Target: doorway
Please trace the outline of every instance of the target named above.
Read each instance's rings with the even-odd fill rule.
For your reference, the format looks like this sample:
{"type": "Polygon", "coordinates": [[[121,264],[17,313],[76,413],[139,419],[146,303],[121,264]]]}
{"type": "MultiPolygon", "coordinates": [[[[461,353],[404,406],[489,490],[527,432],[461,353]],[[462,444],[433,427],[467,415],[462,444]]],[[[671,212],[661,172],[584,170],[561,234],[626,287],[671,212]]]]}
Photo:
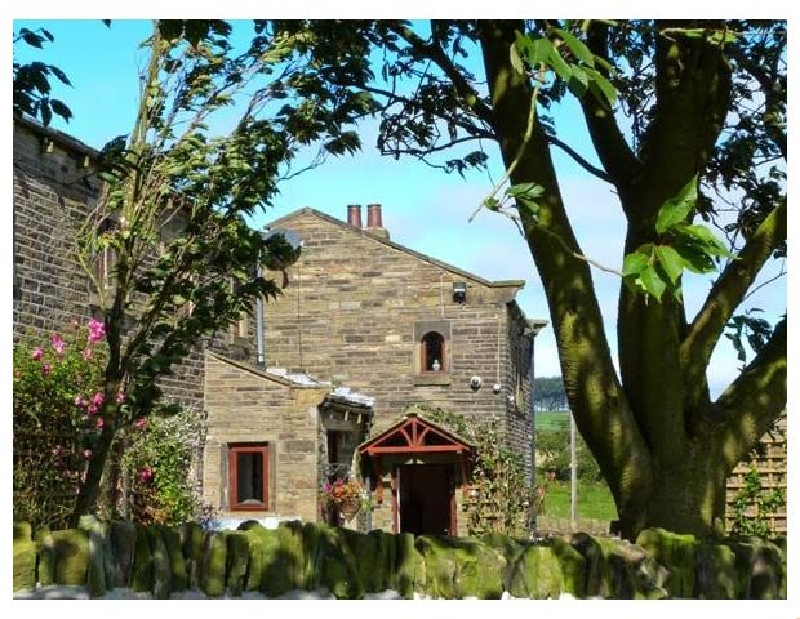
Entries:
{"type": "Polygon", "coordinates": [[[452,465],[440,464],[411,464],[398,467],[399,485],[399,530],[403,533],[411,533],[415,535],[444,535],[455,534],[455,521],[453,474],[452,465]]]}

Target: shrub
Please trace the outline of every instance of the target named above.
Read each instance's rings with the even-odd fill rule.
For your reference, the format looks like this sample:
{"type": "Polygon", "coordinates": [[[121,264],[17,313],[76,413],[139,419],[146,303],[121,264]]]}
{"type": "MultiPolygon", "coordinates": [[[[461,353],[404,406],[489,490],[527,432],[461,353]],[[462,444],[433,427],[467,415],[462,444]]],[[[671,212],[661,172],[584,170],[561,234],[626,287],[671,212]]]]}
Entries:
{"type": "Polygon", "coordinates": [[[144,524],[156,523],[172,525],[195,519],[201,518],[202,507],[192,485],[191,474],[192,452],[202,433],[202,424],[196,411],[184,410],[169,417],[152,416],[135,421],[127,437],[123,465],[131,482],[133,505],[132,516],[134,521],[144,524]]]}
{"type": "Polygon", "coordinates": [[[102,423],[98,414],[103,398],[103,368],[105,364],[104,330],[101,322],[93,320],[84,328],[76,320],[72,333],[65,335],[55,332],[51,334],[49,343],[33,342],[15,346],[13,356],[14,373],[13,384],[13,513],[14,519],[29,521],[35,530],[47,525],[51,528],[64,528],[85,475],[86,461],[90,457],[102,423]]]}

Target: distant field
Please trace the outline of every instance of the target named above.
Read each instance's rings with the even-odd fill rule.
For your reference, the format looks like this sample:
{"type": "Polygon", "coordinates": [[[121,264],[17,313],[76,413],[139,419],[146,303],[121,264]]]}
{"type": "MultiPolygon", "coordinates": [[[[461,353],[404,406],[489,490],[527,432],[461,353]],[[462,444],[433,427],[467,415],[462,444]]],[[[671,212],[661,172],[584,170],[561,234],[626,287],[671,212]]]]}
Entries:
{"type": "MultiPolygon", "coordinates": [[[[606,484],[601,482],[593,483],[579,481],[577,494],[578,500],[578,517],[589,518],[611,521],[617,519],[617,513],[613,498],[606,484]]],[[[545,504],[545,515],[565,518],[570,516],[570,482],[546,482],[547,488],[547,496],[545,504]]]]}
{"type": "Polygon", "coordinates": [[[569,428],[569,411],[557,411],[537,412],[535,413],[535,426],[537,430],[555,430],[561,428],[569,428]]]}

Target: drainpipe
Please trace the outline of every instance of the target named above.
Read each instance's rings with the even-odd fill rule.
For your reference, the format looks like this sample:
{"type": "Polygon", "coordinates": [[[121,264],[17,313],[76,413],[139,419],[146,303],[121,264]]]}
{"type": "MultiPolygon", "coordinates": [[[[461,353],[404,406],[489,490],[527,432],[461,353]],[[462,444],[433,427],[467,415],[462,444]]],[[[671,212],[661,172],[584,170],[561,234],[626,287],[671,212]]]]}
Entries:
{"type": "MultiPolygon", "coordinates": [[[[535,338],[541,329],[547,325],[547,321],[541,320],[528,320],[528,327],[524,330],[523,334],[529,336],[530,346],[529,375],[528,401],[531,426],[531,473],[532,485],[536,487],[536,438],[535,434],[536,430],[535,417],[534,392],[534,364],[535,338]]],[[[534,511],[531,525],[534,532],[536,531],[536,515],[534,511]]]]}
{"type": "MultiPolygon", "coordinates": [[[[264,349],[264,297],[260,295],[257,300],[256,317],[257,366],[262,370],[266,368],[264,349]]],[[[263,274],[261,263],[261,251],[259,251],[259,259],[256,268],[256,276],[260,278],[263,274]]],[[[263,240],[266,241],[268,233],[262,231],[261,235],[263,240]]]]}

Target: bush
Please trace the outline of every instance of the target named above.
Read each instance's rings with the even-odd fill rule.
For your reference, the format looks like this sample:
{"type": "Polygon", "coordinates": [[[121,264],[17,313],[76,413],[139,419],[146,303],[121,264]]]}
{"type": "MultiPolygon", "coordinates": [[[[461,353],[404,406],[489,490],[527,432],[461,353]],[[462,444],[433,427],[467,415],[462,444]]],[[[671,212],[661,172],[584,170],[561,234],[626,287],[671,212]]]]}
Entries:
{"type": "Polygon", "coordinates": [[[86,463],[91,454],[103,423],[98,414],[103,401],[103,370],[105,363],[104,328],[99,321],[91,320],[85,329],[75,321],[73,332],[65,337],[55,332],[51,334],[49,345],[37,342],[15,345],[13,356],[14,371],[13,386],[13,518],[30,522],[35,530],[43,527],[64,528],[85,475],[86,463]]]}
{"type": "Polygon", "coordinates": [[[199,518],[203,508],[192,486],[191,475],[192,452],[202,433],[202,424],[196,411],[184,410],[169,417],[152,416],[135,422],[127,440],[123,464],[130,480],[133,503],[133,521],[143,524],[154,523],[172,525],[199,518]]]}
{"type": "MultiPolygon", "coordinates": [[[[537,430],[536,434],[535,449],[541,460],[537,462],[537,468],[554,472],[556,480],[563,481],[570,479],[570,432],[568,428],[560,429],[537,430]]],[[[581,436],[577,433],[576,440],[576,457],[578,469],[577,473],[580,480],[590,482],[598,482],[603,480],[599,467],[590,450],[581,436]]]]}

